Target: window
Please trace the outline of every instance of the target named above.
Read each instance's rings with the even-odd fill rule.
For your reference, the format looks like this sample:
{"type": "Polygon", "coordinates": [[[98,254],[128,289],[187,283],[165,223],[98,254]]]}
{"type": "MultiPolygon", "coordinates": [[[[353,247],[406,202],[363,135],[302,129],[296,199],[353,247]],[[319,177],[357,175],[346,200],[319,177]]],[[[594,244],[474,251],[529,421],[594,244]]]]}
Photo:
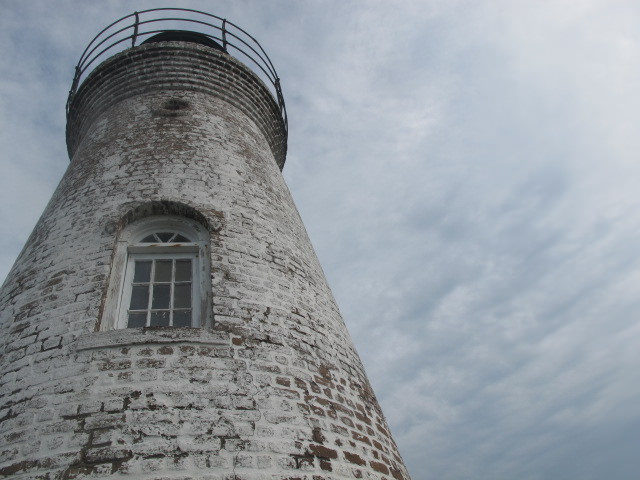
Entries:
{"type": "MultiPolygon", "coordinates": [[[[146,253],[130,253],[125,278],[125,290],[122,303],[126,307],[126,324],[127,328],[150,326],[193,326],[193,317],[197,317],[197,312],[193,313],[193,291],[195,276],[194,267],[197,262],[197,253],[184,251],[177,253],[155,253],[156,248],[150,247],[146,253]]],[[[178,237],[183,237],[186,242],[191,243],[189,239],[174,232],[161,232],[148,236],[170,239],[157,243],[174,246],[178,237]]],[[[141,243],[151,243],[146,237],[141,243]]]]}
{"type": "Polygon", "coordinates": [[[206,281],[208,277],[207,235],[203,228],[194,222],[178,217],[161,216],[148,218],[134,223],[127,228],[117,246],[108,296],[117,293],[106,301],[101,330],[116,328],[165,327],[196,327],[205,325],[208,311],[206,281]]]}

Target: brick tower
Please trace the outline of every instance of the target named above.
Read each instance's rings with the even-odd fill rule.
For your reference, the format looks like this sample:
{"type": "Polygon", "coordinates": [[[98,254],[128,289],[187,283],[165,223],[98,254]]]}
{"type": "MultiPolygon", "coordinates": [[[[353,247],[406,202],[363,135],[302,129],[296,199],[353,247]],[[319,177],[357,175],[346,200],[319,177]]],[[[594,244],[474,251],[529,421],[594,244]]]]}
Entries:
{"type": "Polygon", "coordinates": [[[124,17],[100,33],[87,48],[78,65],[68,101],[67,136],[70,165],[0,291],[0,477],[55,479],[90,478],[176,479],[409,479],[281,173],[286,153],[287,122],[278,78],[266,53],[247,32],[219,17],[187,9],[152,9],[124,17]]]}

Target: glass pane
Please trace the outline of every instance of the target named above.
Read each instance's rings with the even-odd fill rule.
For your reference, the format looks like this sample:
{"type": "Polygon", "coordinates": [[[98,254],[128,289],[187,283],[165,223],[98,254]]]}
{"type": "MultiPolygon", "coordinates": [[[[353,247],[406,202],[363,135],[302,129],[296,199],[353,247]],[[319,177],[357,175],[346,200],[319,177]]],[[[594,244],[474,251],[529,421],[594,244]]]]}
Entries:
{"type": "Polygon", "coordinates": [[[175,282],[182,281],[191,281],[191,260],[176,260],[175,282]]]}
{"type": "Polygon", "coordinates": [[[178,327],[191,327],[191,310],[178,310],[173,312],[173,326],[178,327]]]}
{"type": "Polygon", "coordinates": [[[173,240],[173,242],[190,242],[190,240],[182,235],[178,234],[173,240]]]}
{"type": "Polygon", "coordinates": [[[150,280],[151,264],[153,263],[150,261],[135,261],[134,277],[133,281],[137,283],[142,282],[149,282],[150,280]]]}
{"type": "Polygon", "coordinates": [[[169,311],[152,311],[150,318],[150,326],[169,326],[169,311]]]}
{"type": "Polygon", "coordinates": [[[170,298],[170,285],[160,284],[155,284],[153,288],[153,294],[152,309],[158,309],[169,308],[170,298]]]}
{"type": "Polygon", "coordinates": [[[129,309],[136,310],[143,310],[148,308],[148,297],[149,289],[148,285],[143,285],[141,286],[133,286],[132,289],[130,305],[129,309]]]}
{"type": "Polygon", "coordinates": [[[155,261],[155,267],[154,282],[171,282],[171,277],[172,261],[170,260],[155,261]]]}
{"type": "Polygon", "coordinates": [[[128,319],[128,323],[127,328],[135,328],[144,327],[146,324],[146,312],[133,312],[129,314],[128,319]]]}
{"type": "Polygon", "coordinates": [[[147,236],[140,242],[147,243],[154,243],[157,241],[154,235],[152,234],[147,236]]]}
{"type": "Polygon", "coordinates": [[[173,237],[174,233],[172,232],[160,232],[155,234],[160,238],[160,240],[163,242],[167,242],[173,237]]]}
{"type": "Polygon", "coordinates": [[[174,308],[191,308],[191,283],[186,284],[176,284],[174,287],[174,308]]]}

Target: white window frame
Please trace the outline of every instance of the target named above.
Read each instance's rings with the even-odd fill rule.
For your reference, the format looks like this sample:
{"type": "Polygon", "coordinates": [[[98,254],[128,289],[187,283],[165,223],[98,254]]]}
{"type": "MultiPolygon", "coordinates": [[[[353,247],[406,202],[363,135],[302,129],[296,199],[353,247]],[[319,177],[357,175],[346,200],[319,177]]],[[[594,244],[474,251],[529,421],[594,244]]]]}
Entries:
{"type": "MultiPolygon", "coordinates": [[[[181,246],[175,246],[171,253],[162,253],[151,251],[144,251],[137,253],[132,252],[130,247],[124,279],[122,296],[117,328],[128,328],[128,317],[129,307],[133,288],[133,280],[135,268],[135,262],[142,260],[178,260],[191,259],[191,323],[191,327],[200,327],[200,307],[198,286],[200,283],[197,252],[187,246],[179,245],[181,246]]],[[[149,291],[149,303],[153,299],[153,285],[149,291]]],[[[173,295],[170,295],[170,301],[169,310],[173,311],[173,295]]],[[[153,279],[153,268],[150,274],[153,279]]],[[[146,311],[149,312],[151,309],[147,307],[146,311]]],[[[168,246],[174,245],[172,244],[165,244],[168,246]]],[[[155,281],[151,283],[155,286],[155,281]]]]}
{"type": "Polygon", "coordinates": [[[102,331],[128,328],[128,310],[131,295],[134,265],[135,260],[146,259],[192,258],[192,328],[209,326],[211,313],[210,301],[209,234],[203,226],[189,219],[175,216],[150,216],[132,223],[123,230],[117,242],[113,260],[111,274],[99,330],[102,331]],[[141,243],[141,239],[153,233],[163,231],[175,232],[193,240],[192,242],[154,243],[141,243]]]}

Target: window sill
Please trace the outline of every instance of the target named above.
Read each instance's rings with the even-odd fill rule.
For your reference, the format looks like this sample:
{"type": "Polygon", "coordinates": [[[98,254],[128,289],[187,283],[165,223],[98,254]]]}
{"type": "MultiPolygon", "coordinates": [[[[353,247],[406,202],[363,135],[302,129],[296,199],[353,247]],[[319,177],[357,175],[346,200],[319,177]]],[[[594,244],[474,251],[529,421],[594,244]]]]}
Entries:
{"type": "Polygon", "coordinates": [[[145,328],[137,328],[121,329],[102,332],[93,332],[82,335],[76,340],[75,350],[80,351],[105,348],[114,348],[126,346],[153,344],[180,343],[190,343],[223,346],[229,346],[229,339],[227,334],[222,332],[214,332],[201,328],[159,327],[147,327],[145,328]]]}

